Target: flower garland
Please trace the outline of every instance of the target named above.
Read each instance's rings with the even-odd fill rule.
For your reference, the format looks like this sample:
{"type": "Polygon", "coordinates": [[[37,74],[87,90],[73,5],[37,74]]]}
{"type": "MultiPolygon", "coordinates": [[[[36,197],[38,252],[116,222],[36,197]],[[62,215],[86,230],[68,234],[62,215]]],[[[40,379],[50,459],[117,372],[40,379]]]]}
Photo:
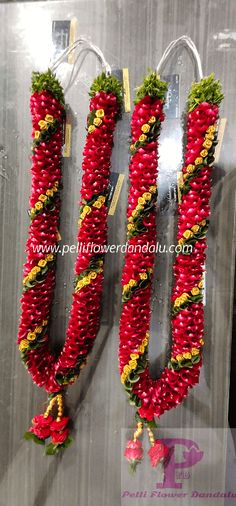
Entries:
{"type": "Polygon", "coordinates": [[[55,284],[56,250],[58,236],[62,166],[63,127],[65,116],[63,89],[50,70],[44,74],[34,73],[32,79],[32,95],[30,101],[33,128],[32,183],[29,215],[31,219],[27,244],[27,260],[24,267],[23,294],[21,300],[22,311],[18,338],[18,342],[22,360],[37,385],[44,388],[49,394],[49,403],[45,412],[33,418],[33,425],[25,435],[26,439],[33,439],[36,443],[43,444],[51,436],[51,441],[46,447],[46,454],[53,454],[68,446],[71,441],[68,428],[69,418],[64,416],[63,394],[67,386],[75,381],[86,363],[88,355],[91,350],[99,328],[101,299],[103,282],[104,254],[92,252],[86,245],[94,243],[98,249],[105,245],[107,240],[107,202],[110,171],[110,163],[115,125],[121,111],[122,91],[119,81],[114,77],[103,74],[95,79],[90,91],[90,112],[88,117],[87,136],[83,154],[83,175],[82,179],[78,241],[82,245],[75,264],[75,286],[65,344],[58,356],[49,349],[50,312],[55,284]]]}
{"type": "Polygon", "coordinates": [[[202,357],[204,322],[202,297],[207,228],[210,210],[211,178],[215,147],[217,143],[217,122],[220,103],[223,97],[220,84],[212,75],[192,85],[188,101],[187,126],[187,142],[182,172],[183,182],[181,188],[182,200],[178,207],[178,226],[177,239],[179,245],[191,244],[193,250],[184,248],[176,258],[174,265],[174,283],[172,295],[172,344],[168,365],[157,380],[150,379],[148,357],[148,349],[150,318],[150,300],[154,261],[154,248],[149,247],[156,243],[157,151],[157,137],[160,131],[160,125],[164,118],[163,107],[166,84],[160,81],[154,72],[147,77],[138,91],[131,124],[132,132],[131,157],[129,169],[130,177],[130,187],[127,214],[128,223],[127,227],[128,243],[133,248],[128,248],[122,277],[123,293],[122,298],[123,304],[120,325],[120,339],[119,356],[121,380],[128,395],[130,404],[138,408],[136,415],[137,427],[133,439],[128,442],[125,454],[133,470],[143,457],[143,449],[139,439],[145,426],[147,427],[150,441],[149,457],[153,466],[165,461],[168,455],[168,450],[160,441],[155,439],[152,429],[156,427],[155,417],[159,417],[166,411],[180,404],[187,395],[189,389],[198,383],[202,357]],[[142,252],[143,245],[149,245],[148,251],[142,252]],[[152,125],[157,125],[154,131],[152,125]]]}

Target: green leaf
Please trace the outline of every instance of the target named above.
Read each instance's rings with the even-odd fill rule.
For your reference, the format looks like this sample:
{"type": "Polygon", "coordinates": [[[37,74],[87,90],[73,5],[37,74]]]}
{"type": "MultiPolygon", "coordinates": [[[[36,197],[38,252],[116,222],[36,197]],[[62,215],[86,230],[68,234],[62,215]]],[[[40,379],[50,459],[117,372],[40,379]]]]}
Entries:
{"type": "Polygon", "coordinates": [[[36,444],[43,445],[45,445],[45,441],[39,438],[34,434],[30,432],[26,432],[24,435],[24,439],[30,441],[28,440],[33,440],[36,444]]]}
{"type": "Polygon", "coordinates": [[[142,100],[145,96],[149,96],[153,98],[159,99],[164,101],[166,93],[168,88],[168,84],[165,82],[160,80],[159,76],[158,75],[155,71],[150,71],[148,75],[144,78],[142,85],[137,88],[136,91],[135,104],[136,104],[142,100]]]}
{"type": "Polygon", "coordinates": [[[59,449],[58,450],[58,445],[54,445],[51,443],[49,443],[45,448],[45,455],[56,455],[54,454],[58,453],[59,449]]]}
{"type": "Polygon", "coordinates": [[[110,93],[116,96],[119,108],[121,111],[123,100],[123,92],[122,85],[118,79],[115,76],[111,75],[107,76],[104,71],[103,73],[96,78],[95,79],[90,89],[89,96],[94,97],[98,92],[102,91],[106,93],[110,93]]]}
{"type": "Polygon", "coordinates": [[[154,419],[150,421],[148,421],[146,422],[146,426],[150,428],[151,429],[156,429],[157,427],[157,425],[155,419],[154,419]]]}
{"type": "Polygon", "coordinates": [[[224,96],[222,92],[222,88],[221,84],[219,80],[215,80],[214,74],[212,74],[206,77],[205,77],[198,82],[194,82],[191,87],[188,99],[188,111],[190,112],[196,108],[199,104],[203,102],[207,102],[211,104],[219,105],[222,100],[223,100],[224,96]]]}
{"type": "Polygon", "coordinates": [[[70,434],[63,444],[64,448],[68,448],[73,442],[73,438],[70,434]]]}
{"type": "Polygon", "coordinates": [[[41,93],[44,91],[47,91],[51,93],[63,106],[65,102],[64,99],[64,94],[63,89],[59,81],[50,69],[44,73],[36,72],[32,72],[32,85],[31,89],[32,93],[36,92],[41,93]]]}

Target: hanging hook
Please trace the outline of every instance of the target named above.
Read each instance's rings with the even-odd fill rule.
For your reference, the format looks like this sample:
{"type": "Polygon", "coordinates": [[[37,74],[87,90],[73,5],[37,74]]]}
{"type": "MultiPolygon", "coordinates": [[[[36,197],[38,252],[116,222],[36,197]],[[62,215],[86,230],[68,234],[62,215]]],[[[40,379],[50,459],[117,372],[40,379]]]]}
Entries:
{"type": "Polygon", "coordinates": [[[74,43],[67,47],[53,64],[50,69],[54,72],[56,71],[66,57],[73,51],[79,48],[79,53],[76,58],[75,62],[73,66],[69,82],[66,87],[65,92],[67,91],[74,82],[88,53],[91,52],[95,54],[104,69],[107,76],[111,75],[111,68],[99,47],[98,47],[91,42],[85,38],[81,37],[82,38],[77,39],[74,43]],[[81,57],[82,55],[82,60],[75,74],[74,75],[74,70],[78,61],[81,57]]]}
{"type": "Polygon", "coordinates": [[[167,59],[173,51],[175,51],[178,46],[181,45],[185,45],[188,50],[190,50],[191,54],[193,57],[197,67],[199,81],[203,78],[203,74],[201,61],[199,53],[196,46],[190,37],[186,35],[183,35],[177,39],[172,41],[167,47],[163,54],[163,55],[157,67],[157,73],[160,74],[165,65],[167,59]]]}

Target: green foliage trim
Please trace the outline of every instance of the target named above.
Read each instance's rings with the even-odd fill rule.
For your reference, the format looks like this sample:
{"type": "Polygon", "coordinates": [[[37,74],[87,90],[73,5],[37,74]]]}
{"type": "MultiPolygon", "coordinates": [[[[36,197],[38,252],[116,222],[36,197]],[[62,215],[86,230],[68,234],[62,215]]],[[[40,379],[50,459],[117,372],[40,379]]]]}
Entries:
{"type": "Polygon", "coordinates": [[[210,104],[219,105],[224,97],[222,91],[222,87],[220,81],[215,79],[214,74],[210,74],[209,76],[205,77],[198,82],[194,82],[191,87],[188,98],[188,111],[190,112],[194,110],[200,103],[205,102],[209,102],[210,104]]]}
{"type": "Polygon", "coordinates": [[[49,68],[45,73],[35,72],[32,73],[32,82],[31,89],[32,93],[36,92],[41,93],[44,91],[49,91],[63,106],[65,103],[64,96],[64,92],[62,87],[59,81],[49,68]]]}
{"type": "Polygon", "coordinates": [[[142,85],[139,86],[136,90],[136,96],[134,102],[136,104],[142,100],[147,95],[153,98],[157,98],[164,101],[165,100],[165,96],[168,88],[168,84],[164,81],[161,81],[158,74],[154,71],[150,71],[148,75],[144,78],[142,85]]]}
{"type": "Polygon", "coordinates": [[[114,76],[112,75],[107,76],[104,71],[102,74],[95,78],[90,89],[89,93],[90,97],[93,97],[98,93],[102,91],[106,93],[110,93],[116,96],[119,108],[121,111],[123,100],[123,90],[121,82],[114,76]]]}

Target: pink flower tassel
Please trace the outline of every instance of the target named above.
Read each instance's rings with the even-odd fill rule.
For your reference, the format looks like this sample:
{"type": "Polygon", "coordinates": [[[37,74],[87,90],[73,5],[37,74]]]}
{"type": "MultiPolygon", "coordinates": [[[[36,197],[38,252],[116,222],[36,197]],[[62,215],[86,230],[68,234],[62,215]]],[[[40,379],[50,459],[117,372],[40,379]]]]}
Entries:
{"type": "Polygon", "coordinates": [[[141,422],[137,424],[137,429],[134,434],[133,440],[129,440],[126,447],[124,454],[129,463],[131,473],[135,473],[137,465],[142,462],[143,456],[143,452],[142,443],[138,438],[142,433],[143,429],[143,425],[141,422]]]}

